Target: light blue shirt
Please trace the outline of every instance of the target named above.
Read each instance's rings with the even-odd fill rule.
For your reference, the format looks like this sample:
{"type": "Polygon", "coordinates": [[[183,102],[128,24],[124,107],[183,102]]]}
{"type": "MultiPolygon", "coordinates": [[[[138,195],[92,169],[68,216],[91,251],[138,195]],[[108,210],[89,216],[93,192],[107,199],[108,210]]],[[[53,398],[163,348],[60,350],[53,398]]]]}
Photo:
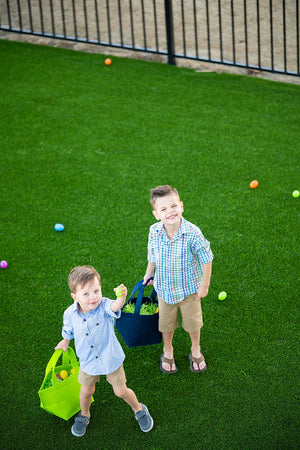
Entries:
{"type": "Polygon", "coordinates": [[[148,261],[156,264],[154,280],[154,286],[159,296],[168,304],[174,304],[178,303],[190,295],[196,293],[202,282],[203,273],[202,266],[212,261],[213,254],[210,248],[210,244],[204,237],[200,229],[195,225],[182,218],[181,225],[176,235],[170,240],[161,221],[150,227],[148,242],[148,261]]]}
{"type": "Polygon", "coordinates": [[[125,359],[125,355],[121,346],[115,335],[114,326],[114,319],[120,317],[121,311],[114,313],[111,309],[112,300],[103,297],[101,303],[95,310],[82,314],[79,309],[77,301],[73,303],[64,313],[62,333],[63,338],[70,340],[74,338],[76,353],[79,359],[81,369],[86,373],[90,375],[102,375],[111,373],[118,369],[125,359]]]}

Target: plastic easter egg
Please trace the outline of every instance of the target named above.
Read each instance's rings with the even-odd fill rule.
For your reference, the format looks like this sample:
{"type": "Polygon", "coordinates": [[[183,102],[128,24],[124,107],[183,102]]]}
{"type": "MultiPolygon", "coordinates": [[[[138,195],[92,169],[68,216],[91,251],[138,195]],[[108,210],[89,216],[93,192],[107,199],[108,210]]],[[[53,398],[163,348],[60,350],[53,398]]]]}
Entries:
{"type": "Polygon", "coordinates": [[[61,370],[60,373],[61,380],[62,378],[63,380],[67,378],[68,378],[69,375],[67,371],[65,370],[61,370]]]}
{"type": "Polygon", "coordinates": [[[259,183],[257,180],[253,180],[252,182],[251,180],[250,187],[252,189],[254,189],[258,187],[259,183]]]}
{"type": "Polygon", "coordinates": [[[58,224],[55,224],[54,228],[56,231],[60,231],[59,232],[64,230],[64,225],[62,224],[57,223],[58,224]]]}
{"type": "Polygon", "coordinates": [[[226,299],[227,295],[228,294],[224,291],[220,292],[218,296],[219,300],[221,300],[221,301],[226,299]]]}

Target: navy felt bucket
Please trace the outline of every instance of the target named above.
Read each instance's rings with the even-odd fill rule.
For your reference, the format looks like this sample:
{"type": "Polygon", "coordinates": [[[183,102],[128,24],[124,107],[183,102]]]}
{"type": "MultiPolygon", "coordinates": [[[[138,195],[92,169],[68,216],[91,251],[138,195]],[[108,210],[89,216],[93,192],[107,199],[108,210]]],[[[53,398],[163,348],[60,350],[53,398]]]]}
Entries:
{"type": "Polygon", "coordinates": [[[133,313],[129,313],[122,310],[120,318],[116,320],[116,327],[127,346],[130,347],[142,346],[156,344],[160,343],[162,340],[162,336],[158,329],[158,312],[150,315],[141,315],[140,310],[143,303],[157,303],[158,306],[157,294],[154,287],[149,297],[144,296],[145,285],[143,285],[143,279],[135,285],[129,298],[125,305],[130,302],[135,304],[135,308],[133,313]],[[138,293],[137,297],[133,297],[138,293]]]}

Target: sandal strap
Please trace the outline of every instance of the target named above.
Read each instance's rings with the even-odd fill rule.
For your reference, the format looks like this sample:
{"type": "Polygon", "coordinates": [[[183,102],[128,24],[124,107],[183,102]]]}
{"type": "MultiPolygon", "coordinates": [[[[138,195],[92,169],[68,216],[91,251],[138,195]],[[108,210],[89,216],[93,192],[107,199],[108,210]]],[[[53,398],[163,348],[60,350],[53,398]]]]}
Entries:
{"type": "Polygon", "coordinates": [[[161,362],[164,363],[166,363],[170,365],[170,366],[175,363],[175,362],[174,358],[170,359],[165,357],[166,356],[162,356],[161,358],[161,362]]]}
{"type": "Polygon", "coordinates": [[[201,353],[200,357],[198,358],[197,358],[192,355],[191,356],[192,362],[198,364],[198,365],[205,361],[203,354],[201,353]]]}

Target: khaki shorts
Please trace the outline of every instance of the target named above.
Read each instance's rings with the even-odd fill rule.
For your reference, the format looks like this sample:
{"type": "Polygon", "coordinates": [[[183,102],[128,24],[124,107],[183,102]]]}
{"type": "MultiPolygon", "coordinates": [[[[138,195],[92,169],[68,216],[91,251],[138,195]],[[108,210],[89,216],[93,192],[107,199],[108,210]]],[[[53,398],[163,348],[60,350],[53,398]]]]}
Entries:
{"type": "MultiPolygon", "coordinates": [[[[126,384],[126,378],[124,369],[122,364],[117,370],[111,373],[106,375],[106,378],[109,383],[113,386],[117,387],[122,386],[126,384]]],[[[95,376],[86,374],[85,372],[81,370],[81,368],[80,367],[78,378],[80,384],[86,386],[91,386],[97,383],[100,379],[100,375],[95,376]]]]}
{"type": "Polygon", "coordinates": [[[172,305],[166,303],[162,298],[158,296],[159,304],[159,330],[163,333],[168,333],[174,331],[178,326],[178,312],[180,308],[182,319],[182,326],[186,332],[190,333],[198,331],[203,325],[201,302],[196,298],[196,294],[192,294],[184,299],[179,303],[172,305]]]}

